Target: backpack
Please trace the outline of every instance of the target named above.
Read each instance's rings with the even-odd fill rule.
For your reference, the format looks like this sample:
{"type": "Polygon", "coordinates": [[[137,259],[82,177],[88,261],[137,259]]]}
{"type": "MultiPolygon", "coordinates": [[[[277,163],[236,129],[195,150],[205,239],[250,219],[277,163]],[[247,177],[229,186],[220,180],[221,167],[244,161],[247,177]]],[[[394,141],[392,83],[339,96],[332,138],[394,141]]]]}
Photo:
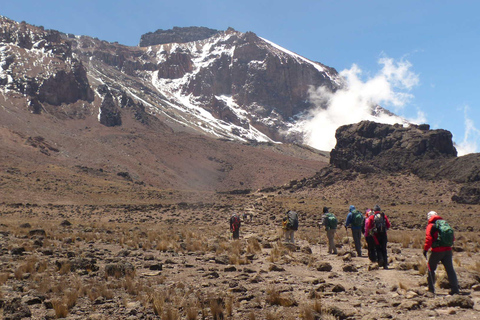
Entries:
{"type": "Polygon", "coordinates": [[[326,226],[327,230],[336,229],[337,229],[338,220],[337,219],[332,213],[327,213],[326,216],[326,226]]]}
{"type": "Polygon", "coordinates": [[[294,230],[298,230],[298,216],[296,212],[294,211],[288,211],[287,214],[287,229],[294,230]]]}
{"type": "Polygon", "coordinates": [[[352,211],[352,226],[355,227],[362,227],[363,222],[364,218],[362,213],[360,211],[356,210],[352,211]]]}
{"type": "Polygon", "coordinates": [[[454,232],[450,225],[444,220],[436,220],[435,223],[435,228],[438,232],[438,236],[436,242],[435,240],[431,247],[450,247],[453,245],[454,241],[454,232]]]}
{"type": "Polygon", "coordinates": [[[374,232],[377,233],[386,232],[387,230],[386,224],[386,220],[384,216],[384,212],[375,214],[374,219],[374,232]]]}
{"type": "Polygon", "coordinates": [[[231,226],[232,232],[239,230],[240,224],[240,220],[238,216],[237,215],[233,215],[230,220],[230,224],[231,226]]]}

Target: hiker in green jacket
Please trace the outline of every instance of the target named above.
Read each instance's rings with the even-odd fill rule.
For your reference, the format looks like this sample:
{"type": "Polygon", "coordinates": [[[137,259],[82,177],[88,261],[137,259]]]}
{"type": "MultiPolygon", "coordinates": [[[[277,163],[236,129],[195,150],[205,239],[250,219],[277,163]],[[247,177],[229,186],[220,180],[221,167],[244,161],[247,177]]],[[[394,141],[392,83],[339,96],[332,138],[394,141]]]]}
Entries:
{"type": "Polygon", "coordinates": [[[324,226],[327,233],[328,243],[328,253],[331,254],[337,254],[337,250],[336,248],[334,239],[337,227],[338,221],[334,214],[330,213],[328,207],[324,207],[323,210],[324,215],[323,216],[322,221],[319,225],[319,227],[324,226]]]}

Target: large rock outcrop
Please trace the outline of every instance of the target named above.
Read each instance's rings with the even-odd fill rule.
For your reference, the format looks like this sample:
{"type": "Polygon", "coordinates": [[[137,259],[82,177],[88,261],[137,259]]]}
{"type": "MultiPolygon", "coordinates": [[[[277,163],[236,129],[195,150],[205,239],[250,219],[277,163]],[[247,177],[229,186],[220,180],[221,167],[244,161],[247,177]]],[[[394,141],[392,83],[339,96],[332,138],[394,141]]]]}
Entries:
{"type": "Polygon", "coordinates": [[[456,158],[457,152],[452,141],[452,134],[445,130],[430,130],[428,125],[411,125],[407,127],[398,124],[394,125],[382,124],[370,121],[363,121],[356,124],[342,126],[337,129],[336,134],[337,144],[331,152],[330,164],[341,169],[352,169],[356,171],[366,173],[380,170],[389,172],[410,171],[415,172],[419,171],[429,162],[436,162],[456,158]]]}
{"type": "Polygon", "coordinates": [[[331,152],[330,163],[332,167],[319,174],[309,182],[311,186],[334,183],[339,180],[355,178],[351,173],[385,173],[406,172],[415,174],[421,178],[433,180],[444,179],[450,180],[459,184],[459,192],[451,198],[458,203],[476,204],[480,203],[480,154],[470,154],[459,158],[453,143],[451,132],[444,130],[430,130],[428,125],[413,125],[409,126],[381,124],[369,121],[363,121],[359,123],[340,127],[336,131],[337,144],[331,152]],[[343,170],[343,172],[334,171],[339,169],[343,170]]]}

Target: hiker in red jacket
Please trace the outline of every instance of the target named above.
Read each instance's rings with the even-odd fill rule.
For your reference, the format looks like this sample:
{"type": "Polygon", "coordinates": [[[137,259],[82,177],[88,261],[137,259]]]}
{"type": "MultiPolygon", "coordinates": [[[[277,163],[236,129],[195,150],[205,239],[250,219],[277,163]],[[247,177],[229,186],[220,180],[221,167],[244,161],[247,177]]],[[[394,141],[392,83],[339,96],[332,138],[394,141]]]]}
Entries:
{"type": "Polygon", "coordinates": [[[442,262],[446,270],[451,289],[449,294],[459,294],[459,289],[458,282],[452,259],[453,258],[452,247],[454,239],[453,230],[434,210],[427,213],[428,223],[426,230],[426,235],[423,254],[427,259],[428,275],[427,278],[429,291],[433,293],[435,292],[434,286],[435,284],[435,273],[438,263],[442,262]],[[428,258],[427,258],[427,254],[430,248],[431,252],[428,258]]]}
{"type": "Polygon", "coordinates": [[[377,262],[377,258],[376,245],[378,245],[378,241],[374,238],[372,230],[374,226],[373,217],[374,213],[371,209],[367,209],[365,216],[365,220],[364,222],[365,224],[363,229],[365,238],[367,243],[368,252],[368,256],[370,260],[373,264],[377,262]]]}
{"type": "Polygon", "coordinates": [[[230,224],[230,230],[232,234],[232,238],[235,239],[239,239],[239,231],[241,224],[239,216],[235,213],[233,213],[231,217],[229,222],[230,224]]]}
{"type": "Polygon", "coordinates": [[[383,267],[384,269],[388,269],[387,243],[388,241],[387,235],[387,231],[391,226],[390,222],[388,218],[378,205],[375,205],[373,211],[375,212],[369,216],[365,224],[365,236],[372,236],[373,244],[375,245],[376,255],[377,262],[379,267],[383,267]]]}

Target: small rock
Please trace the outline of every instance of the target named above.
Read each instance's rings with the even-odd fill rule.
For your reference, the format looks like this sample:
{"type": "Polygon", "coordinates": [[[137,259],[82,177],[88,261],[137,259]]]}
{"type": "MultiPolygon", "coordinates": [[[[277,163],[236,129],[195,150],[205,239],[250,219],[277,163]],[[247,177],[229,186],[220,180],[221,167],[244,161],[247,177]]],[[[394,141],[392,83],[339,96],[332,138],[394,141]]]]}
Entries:
{"type": "Polygon", "coordinates": [[[43,300],[38,297],[29,296],[25,296],[23,297],[22,298],[22,303],[29,305],[41,304],[43,300]]]}
{"type": "Polygon", "coordinates": [[[220,277],[219,273],[215,271],[211,271],[213,272],[208,273],[205,275],[204,276],[210,279],[215,279],[220,277]]]}
{"type": "Polygon", "coordinates": [[[376,264],[370,264],[368,267],[368,271],[377,270],[379,270],[379,266],[376,264]]]}
{"type": "Polygon", "coordinates": [[[11,249],[11,254],[14,255],[21,255],[25,252],[25,248],[23,247],[16,247],[11,249]]]}
{"type": "Polygon", "coordinates": [[[220,264],[226,265],[229,264],[230,260],[228,256],[224,255],[217,257],[215,257],[215,263],[220,264]]]}
{"type": "Polygon", "coordinates": [[[281,272],[285,271],[285,269],[274,264],[273,264],[269,267],[269,271],[272,271],[281,272]]]}
{"type": "Polygon", "coordinates": [[[121,277],[124,276],[133,276],[135,272],[135,268],[131,263],[127,262],[121,262],[119,263],[109,264],[105,266],[105,272],[107,276],[121,277]]]}
{"type": "Polygon", "coordinates": [[[346,265],[343,267],[343,271],[346,272],[358,272],[358,270],[355,265],[346,265]]]}
{"type": "Polygon", "coordinates": [[[125,250],[120,250],[117,255],[117,256],[122,257],[126,257],[130,255],[131,253],[131,251],[127,249],[123,249],[125,250]]]}
{"type": "Polygon", "coordinates": [[[392,253],[397,254],[401,254],[402,250],[401,252],[401,249],[397,248],[392,248],[392,253]]]}
{"type": "Polygon", "coordinates": [[[61,222],[60,225],[60,226],[67,227],[65,226],[70,226],[73,224],[67,220],[65,220],[61,222]]]}
{"type": "Polygon", "coordinates": [[[14,299],[5,303],[3,310],[3,315],[5,319],[17,319],[28,318],[32,316],[30,309],[23,303],[22,302],[20,298],[14,298],[14,299]]]}
{"type": "Polygon", "coordinates": [[[149,266],[149,270],[156,271],[162,271],[163,267],[163,264],[159,263],[158,264],[154,264],[149,266]]]}
{"type": "Polygon", "coordinates": [[[25,229],[30,228],[32,227],[30,223],[22,223],[24,224],[19,224],[21,225],[18,227],[23,228],[25,229]]]}
{"type": "Polygon", "coordinates": [[[243,286],[239,286],[234,288],[233,287],[232,292],[237,293],[241,293],[249,291],[247,290],[248,289],[243,286]]]}
{"type": "Polygon", "coordinates": [[[336,292],[336,293],[340,292],[344,292],[345,291],[345,287],[341,286],[343,285],[338,284],[336,285],[332,288],[332,292],[336,292]]]}
{"type": "Polygon", "coordinates": [[[403,301],[398,307],[398,308],[408,310],[416,310],[420,309],[420,305],[418,301],[412,300],[405,300],[407,301],[403,301]]]}
{"type": "Polygon", "coordinates": [[[243,271],[245,273],[256,273],[256,271],[250,268],[244,268],[243,271]]]}
{"type": "Polygon", "coordinates": [[[474,302],[470,297],[466,296],[458,295],[455,295],[447,297],[447,306],[452,307],[458,307],[468,309],[473,309],[474,305],[474,302]]]}
{"type": "Polygon", "coordinates": [[[332,265],[330,263],[326,262],[320,262],[317,266],[317,271],[324,271],[328,272],[332,270],[332,265]]]}
{"type": "Polygon", "coordinates": [[[145,255],[144,258],[145,261],[151,261],[155,260],[155,258],[153,254],[147,254],[149,255],[145,255]]]}
{"type": "Polygon", "coordinates": [[[57,319],[56,313],[55,310],[51,309],[47,311],[45,316],[45,320],[50,320],[57,319]]]}
{"type": "Polygon", "coordinates": [[[301,252],[308,254],[312,254],[312,250],[311,248],[307,246],[308,247],[303,247],[301,250],[301,252]]]}
{"type": "Polygon", "coordinates": [[[41,236],[45,237],[46,235],[46,234],[45,230],[41,229],[33,229],[35,230],[30,230],[29,233],[30,238],[32,236],[41,236]]]}
{"type": "Polygon", "coordinates": [[[237,271],[236,267],[232,265],[233,266],[228,266],[224,268],[224,271],[227,272],[232,272],[237,271]]]}

